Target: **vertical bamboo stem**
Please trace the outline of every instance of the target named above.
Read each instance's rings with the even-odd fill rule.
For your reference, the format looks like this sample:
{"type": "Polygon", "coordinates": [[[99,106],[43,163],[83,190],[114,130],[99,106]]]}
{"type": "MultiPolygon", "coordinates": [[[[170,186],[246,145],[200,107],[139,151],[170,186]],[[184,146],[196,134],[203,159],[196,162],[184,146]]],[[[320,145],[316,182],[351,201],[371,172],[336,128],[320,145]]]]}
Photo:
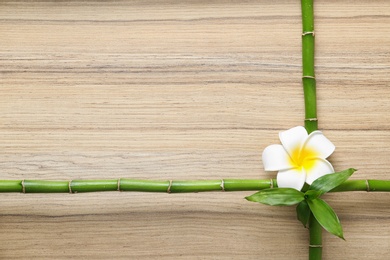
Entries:
{"type": "Polygon", "coordinates": [[[303,75],[302,77],[304,94],[305,110],[305,127],[308,132],[309,133],[318,129],[317,113],[316,98],[316,84],[314,64],[314,45],[315,41],[314,36],[314,19],[313,4],[313,0],[301,0],[302,12],[302,27],[303,31],[302,36],[302,61],[303,75]]]}
{"type": "MultiPolygon", "coordinates": [[[[302,27],[303,31],[302,36],[302,66],[303,74],[302,78],[303,84],[305,107],[305,127],[308,133],[310,133],[318,129],[316,94],[316,85],[314,61],[314,46],[315,42],[314,23],[314,15],[313,0],[301,0],[302,16],[302,27]]],[[[310,260],[322,260],[322,227],[311,213],[309,227],[310,236],[309,255],[310,260]]]]}
{"type": "Polygon", "coordinates": [[[309,252],[309,259],[312,260],[317,260],[322,259],[322,228],[321,226],[315,218],[313,214],[311,212],[309,220],[310,237],[309,252]]]}

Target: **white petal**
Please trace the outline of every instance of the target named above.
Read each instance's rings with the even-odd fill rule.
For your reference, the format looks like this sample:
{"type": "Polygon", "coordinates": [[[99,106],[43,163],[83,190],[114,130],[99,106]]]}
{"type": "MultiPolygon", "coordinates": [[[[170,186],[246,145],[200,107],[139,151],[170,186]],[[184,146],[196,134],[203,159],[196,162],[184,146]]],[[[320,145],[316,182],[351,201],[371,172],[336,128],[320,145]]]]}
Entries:
{"type": "Polygon", "coordinates": [[[306,175],[304,169],[302,168],[296,168],[292,169],[280,171],[279,171],[277,175],[277,183],[278,187],[285,188],[293,188],[299,190],[301,190],[304,185],[306,179],[306,175]]]}
{"type": "Polygon", "coordinates": [[[300,150],[306,140],[308,136],[307,132],[304,127],[300,126],[298,126],[279,133],[279,137],[282,143],[282,144],[290,156],[292,156],[294,151],[298,149],[298,151],[300,150]]]}
{"type": "Polygon", "coordinates": [[[314,152],[316,155],[316,157],[324,158],[324,159],[331,155],[334,151],[336,146],[319,131],[313,131],[308,137],[304,145],[303,149],[307,149],[314,152]]]}
{"type": "Polygon", "coordinates": [[[265,171],[276,171],[281,170],[288,169],[292,168],[292,165],[290,161],[291,161],[289,156],[285,150],[282,145],[275,144],[269,146],[265,148],[262,154],[262,158],[265,171]]]}
{"type": "Polygon", "coordinates": [[[313,161],[313,163],[310,169],[305,169],[306,171],[306,181],[308,184],[312,184],[312,182],[318,178],[323,176],[327,174],[334,173],[334,170],[332,165],[327,160],[318,158],[312,159],[313,161]]]}

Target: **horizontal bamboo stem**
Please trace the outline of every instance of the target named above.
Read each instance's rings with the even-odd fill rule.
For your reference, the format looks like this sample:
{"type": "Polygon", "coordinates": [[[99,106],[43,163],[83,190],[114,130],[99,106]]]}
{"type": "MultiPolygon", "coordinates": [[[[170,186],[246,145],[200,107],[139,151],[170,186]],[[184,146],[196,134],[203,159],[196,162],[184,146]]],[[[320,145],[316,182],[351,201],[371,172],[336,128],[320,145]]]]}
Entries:
{"type": "MultiPolygon", "coordinates": [[[[151,180],[127,179],[112,179],[110,180],[83,180],[61,181],[35,180],[0,180],[0,193],[12,192],[31,193],[68,193],[91,192],[114,191],[156,192],[175,193],[207,192],[214,191],[256,191],[268,188],[277,187],[276,179],[261,180],[249,179],[233,179],[211,180],[165,181],[151,180]]],[[[349,180],[331,191],[332,192],[358,191],[381,192],[390,192],[390,180],[349,180]]]]}

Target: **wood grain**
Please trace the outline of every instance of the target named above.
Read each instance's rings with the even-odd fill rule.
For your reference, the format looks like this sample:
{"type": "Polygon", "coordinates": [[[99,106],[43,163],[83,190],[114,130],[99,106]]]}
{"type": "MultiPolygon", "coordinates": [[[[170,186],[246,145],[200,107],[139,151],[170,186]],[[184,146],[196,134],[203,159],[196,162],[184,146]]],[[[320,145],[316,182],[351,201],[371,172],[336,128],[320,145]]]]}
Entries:
{"type": "MultiPolygon", "coordinates": [[[[271,178],[276,175],[262,170],[261,152],[267,145],[278,142],[277,132],[303,123],[303,96],[301,88],[301,28],[299,2],[290,0],[258,1],[148,1],[1,1],[0,6],[0,69],[1,73],[0,102],[0,179],[90,179],[127,177],[153,179],[271,178]]],[[[2,194],[0,202],[0,259],[63,259],[68,258],[103,259],[307,259],[307,233],[295,219],[293,208],[273,208],[246,202],[243,197],[251,193],[174,194],[109,193],[44,195],[40,194],[2,194]]],[[[316,55],[320,127],[338,148],[330,158],[336,169],[358,168],[355,179],[376,178],[389,180],[390,136],[390,53],[390,2],[386,0],[331,1],[317,0],[316,5],[316,55]]],[[[338,213],[345,229],[346,242],[324,234],[324,259],[387,259],[390,252],[390,194],[345,193],[328,195],[329,202],[338,213]]]]}

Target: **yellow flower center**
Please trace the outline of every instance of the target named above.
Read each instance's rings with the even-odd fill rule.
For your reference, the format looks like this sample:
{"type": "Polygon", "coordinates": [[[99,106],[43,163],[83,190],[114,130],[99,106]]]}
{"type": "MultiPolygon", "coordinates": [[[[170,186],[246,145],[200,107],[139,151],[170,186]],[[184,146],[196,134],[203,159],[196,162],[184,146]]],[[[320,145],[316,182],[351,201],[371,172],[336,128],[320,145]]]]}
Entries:
{"type": "Polygon", "coordinates": [[[293,151],[291,155],[291,160],[290,162],[293,167],[298,168],[302,168],[302,167],[306,170],[310,170],[315,164],[315,160],[313,160],[316,156],[317,152],[311,149],[304,149],[300,151],[300,147],[296,147],[293,151]]]}

